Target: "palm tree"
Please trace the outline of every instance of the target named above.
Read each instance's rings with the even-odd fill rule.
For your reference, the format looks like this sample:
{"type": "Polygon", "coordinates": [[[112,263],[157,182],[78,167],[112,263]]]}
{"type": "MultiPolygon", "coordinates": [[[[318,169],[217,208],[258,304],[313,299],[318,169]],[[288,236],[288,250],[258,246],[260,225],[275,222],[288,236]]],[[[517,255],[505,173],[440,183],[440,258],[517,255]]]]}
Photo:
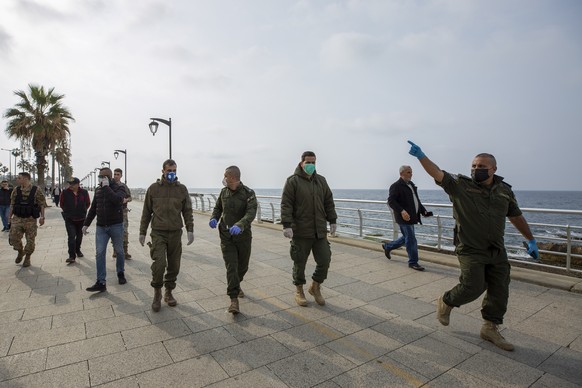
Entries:
{"type": "Polygon", "coordinates": [[[68,109],[61,104],[65,95],[55,93],[53,87],[45,91],[43,86],[29,84],[29,95],[24,91],[17,91],[13,92],[21,99],[13,108],[7,109],[3,116],[10,120],[5,131],[8,136],[18,139],[26,147],[30,147],[35,152],[35,162],[38,175],[38,184],[44,189],[48,154],[69,137],[69,121],[74,119],[68,109]]]}

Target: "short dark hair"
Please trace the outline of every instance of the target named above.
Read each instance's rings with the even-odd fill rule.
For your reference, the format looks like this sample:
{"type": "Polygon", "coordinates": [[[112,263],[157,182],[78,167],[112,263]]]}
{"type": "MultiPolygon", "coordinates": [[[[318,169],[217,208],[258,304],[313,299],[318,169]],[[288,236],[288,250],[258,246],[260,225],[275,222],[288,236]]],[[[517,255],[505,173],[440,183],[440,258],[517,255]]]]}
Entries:
{"type": "Polygon", "coordinates": [[[240,180],[241,173],[239,168],[238,167],[233,165],[234,166],[230,166],[225,169],[225,173],[237,179],[238,180],[240,180]]]}
{"type": "Polygon", "coordinates": [[[115,172],[122,174],[123,174],[123,170],[119,168],[114,169],[114,173],[115,172]]]}
{"type": "Polygon", "coordinates": [[[6,180],[2,180],[0,183],[8,183],[8,181],[6,180]]]}
{"type": "Polygon", "coordinates": [[[487,153],[480,153],[475,156],[476,159],[477,157],[484,158],[488,158],[493,162],[494,168],[497,165],[495,157],[491,154],[487,153]]]}
{"type": "Polygon", "coordinates": [[[315,153],[312,151],[305,151],[301,156],[301,160],[302,162],[306,160],[304,159],[307,157],[316,157],[315,153]]]}
{"type": "Polygon", "coordinates": [[[112,178],[112,172],[110,168],[106,167],[99,169],[99,175],[105,175],[109,177],[110,178],[112,178]]]}
{"type": "Polygon", "coordinates": [[[17,175],[25,177],[30,180],[31,179],[31,175],[27,172],[21,172],[17,175]]]}
{"type": "Polygon", "coordinates": [[[168,166],[177,166],[177,163],[172,159],[167,159],[163,164],[163,169],[164,169],[168,166]]]}

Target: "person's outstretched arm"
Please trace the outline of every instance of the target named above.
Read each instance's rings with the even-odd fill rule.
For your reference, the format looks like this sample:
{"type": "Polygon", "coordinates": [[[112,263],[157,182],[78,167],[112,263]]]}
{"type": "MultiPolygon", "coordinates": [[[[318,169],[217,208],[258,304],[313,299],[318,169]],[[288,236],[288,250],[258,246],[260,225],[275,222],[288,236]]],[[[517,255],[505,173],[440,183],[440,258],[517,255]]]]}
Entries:
{"type": "Polygon", "coordinates": [[[408,153],[413,156],[417,157],[422,166],[429,175],[434,178],[436,182],[440,183],[443,179],[444,173],[438,166],[427,157],[418,145],[409,140],[408,143],[412,146],[408,153]]]}

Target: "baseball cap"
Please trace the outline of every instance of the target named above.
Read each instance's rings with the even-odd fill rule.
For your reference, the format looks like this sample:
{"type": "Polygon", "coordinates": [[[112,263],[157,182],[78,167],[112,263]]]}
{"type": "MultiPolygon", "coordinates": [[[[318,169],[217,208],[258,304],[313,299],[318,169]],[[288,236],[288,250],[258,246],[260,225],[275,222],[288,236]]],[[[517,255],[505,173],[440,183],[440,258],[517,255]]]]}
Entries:
{"type": "Polygon", "coordinates": [[[71,178],[68,182],[70,184],[79,184],[80,182],[79,178],[75,177],[71,178]]]}

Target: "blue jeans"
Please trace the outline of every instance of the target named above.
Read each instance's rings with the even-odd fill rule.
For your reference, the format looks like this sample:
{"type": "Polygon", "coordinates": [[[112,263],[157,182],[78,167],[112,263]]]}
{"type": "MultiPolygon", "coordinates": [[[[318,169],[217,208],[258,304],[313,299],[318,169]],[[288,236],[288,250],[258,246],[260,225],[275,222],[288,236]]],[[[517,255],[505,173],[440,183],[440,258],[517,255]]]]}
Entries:
{"type": "Polygon", "coordinates": [[[405,245],[409,257],[408,264],[411,265],[418,263],[418,252],[417,241],[415,235],[414,225],[404,224],[399,224],[400,229],[402,233],[402,236],[394,241],[383,244],[384,248],[385,249],[390,251],[401,247],[405,245]]]}
{"type": "Polygon", "coordinates": [[[124,232],[123,223],[119,223],[111,226],[96,226],[96,258],[97,282],[104,284],[106,283],[106,252],[109,239],[111,238],[114,249],[116,253],[116,265],[117,273],[124,273],[124,259],[125,261],[123,246],[123,236],[124,232]]]}
{"type": "Polygon", "coordinates": [[[0,215],[2,222],[4,228],[8,228],[8,215],[10,206],[8,205],[1,205],[0,208],[0,215]]]}

